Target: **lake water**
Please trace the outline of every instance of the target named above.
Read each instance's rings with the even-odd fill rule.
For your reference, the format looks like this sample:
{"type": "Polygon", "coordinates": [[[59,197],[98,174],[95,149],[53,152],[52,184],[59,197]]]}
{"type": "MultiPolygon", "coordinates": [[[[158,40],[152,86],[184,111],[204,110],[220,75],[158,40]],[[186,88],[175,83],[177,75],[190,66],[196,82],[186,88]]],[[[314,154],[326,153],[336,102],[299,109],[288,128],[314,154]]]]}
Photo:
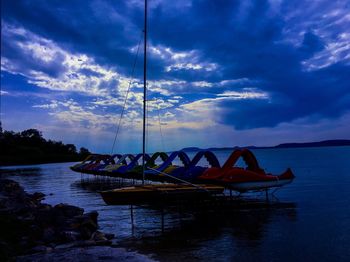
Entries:
{"type": "MultiPolygon", "coordinates": [[[[9,167],[3,168],[2,176],[16,180],[29,192],[39,191],[47,194],[45,202],[50,204],[67,203],[82,207],[87,211],[97,210],[99,214],[99,223],[101,231],[115,233],[120,244],[140,251],[162,261],[350,261],[350,147],[329,147],[323,148],[275,149],[263,149],[253,150],[261,166],[269,172],[278,174],[291,167],[296,176],[294,182],[277,191],[275,195],[280,202],[293,203],[289,208],[268,208],[249,210],[242,210],[228,213],[197,215],[173,211],[164,213],[164,228],[161,227],[161,211],[138,207],[133,209],[135,227],[131,225],[130,206],[107,206],[96,191],[87,190],[80,186],[81,176],[69,170],[72,163],[9,167]]],[[[225,161],[231,152],[227,151],[216,152],[221,164],[225,161]]],[[[264,198],[263,194],[257,193],[246,197],[264,198]]]]}

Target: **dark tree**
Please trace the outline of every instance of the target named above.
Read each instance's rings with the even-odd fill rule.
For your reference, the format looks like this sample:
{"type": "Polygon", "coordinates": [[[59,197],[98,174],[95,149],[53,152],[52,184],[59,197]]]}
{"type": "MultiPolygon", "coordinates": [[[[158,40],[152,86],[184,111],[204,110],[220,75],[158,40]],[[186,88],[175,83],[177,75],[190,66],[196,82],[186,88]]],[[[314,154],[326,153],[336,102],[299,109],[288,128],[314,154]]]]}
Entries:
{"type": "Polygon", "coordinates": [[[42,134],[43,133],[35,129],[29,129],[24,131],[23,131],[19,134],[24,138],[30,138],[39,140],[43,139],[42,134]]]}
{"type": "Polygon", "coordinates": [[[79,154],[82,158],[86,158],[87,156],[91,154],[88,149],[87,149],[83,147],[81,147],[79,153],[79,154]]]}
{"type": "Polygon", "coordinates": [[[59,142],[45,139],[40,131],[35,129],[29,129],[16,133],[12,131],[3,131],[0,137],[0,165],[32,164],[55,162],[66,162],[79,161],[86,157],[90,152],[85,148],[81,148],[79,153],[77,153],[76,145],[70,144],[65,144],[60,141],[59,142]]]}

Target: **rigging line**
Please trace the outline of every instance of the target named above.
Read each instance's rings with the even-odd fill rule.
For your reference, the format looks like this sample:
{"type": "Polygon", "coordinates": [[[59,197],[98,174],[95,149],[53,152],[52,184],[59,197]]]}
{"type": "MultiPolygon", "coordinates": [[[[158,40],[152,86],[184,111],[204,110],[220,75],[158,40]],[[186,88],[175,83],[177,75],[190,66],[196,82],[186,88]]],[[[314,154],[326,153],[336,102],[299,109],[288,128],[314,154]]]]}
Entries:
{"type": "MultiPolygon", "coordinates": [[[[1,81],[2,77],[0,79],[0,135],[1,135],[3,131],[2,126],[2,95],[3,97],[2,89],[2,85],[1,81]]],[[[1,51],[1,47],[0,49],[1,51]]]]}
{"type": "Polygon", "coordinates": [[[161,137],[161,141],[162,151],[165,151],[164,142],[162,130],[161,123],[160,112],[160,108],[158,103],[157,102],[158,115],[159,129],[161,137]]]}
{"type": "Polygon", "coordinates": [[[137,51],[135,55],[132,71],[131,76],[125,98],[119,121],[113,143],[111,151],[111,155],[113,155],[116,141],[117,139],[121,124],[122,119],[124,115],[126,104],[129,92],[130,92],[131,84],[134,76],[137,60],[140,48],[140,46],[142,39],[143,32],[141,30],[141,34],[137,49],[137,51]]]}
{"type": "MultiPolygon", "coordinates": [[[[145,143],[145,152],[149,151],[148,150],[149,140],[149,113],[148,115],[149,109],[149,103],[146,103],[145,120],[146,118],[146,130],[145,134],[146,132],[145,138],[146,142],[145,143]]],[[[148,82],[146,84],[148,90],[148,88],[149,83],[148,82]]],[[[146,98],[146,102],[148,102],[147,97],[146,98]]]]}
{"type": "Polygon", "coordinates": [[[179,178],[166,173],[158,170],[154,168],[148,167],[148,169],[153,171],[157,173],[171,178],[181,182],[185,184],[191,185],[192,186],[198,189],[204,190],[204,191],[208,192],[210,191],[200,185],[191,183],[190,182],[179,178]]]}

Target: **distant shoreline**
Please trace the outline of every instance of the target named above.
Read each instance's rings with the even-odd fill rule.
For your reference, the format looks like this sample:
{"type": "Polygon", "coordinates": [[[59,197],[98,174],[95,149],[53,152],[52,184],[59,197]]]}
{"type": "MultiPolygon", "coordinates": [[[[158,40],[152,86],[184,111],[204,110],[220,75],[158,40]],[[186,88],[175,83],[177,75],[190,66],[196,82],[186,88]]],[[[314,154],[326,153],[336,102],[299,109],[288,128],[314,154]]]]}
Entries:
{"type": "MultiPolygon", "coordinates": [[[[24,166],[38,165],[53,164],[71,163],[73,164],[82,161],[82,159],[78,159],[78,160],[57,161],[47,162],[37,162],[27,163],[23,163],[0,165],[0,170],[5,169],[9,167],[24,166]]],[[[1,171],[0,173],[1,175],[1,171]]]]}
{"type": "Polygon", "coordinates": [[[274,146],[246,146],[224,147],[213,147],[204,149],[196,147],[187,147],[182,149],[182,151],[191,152],[195,152],[203,150],[216,151],[221,151],[238,149],[242,148],[255,149],[272,149],[293,148],[301,148],[322,147],[333,147],[346,146],[350,146],[350,140],[340,139],[338,140],[328,140],[316,142],[294,143],[285,143],[274,146]]]}
{"type": "MultiPolygon", "coordinates": [[[[253,149],[276,149],[299,148],[308,148],[327,147],[331,147],[350,146],[350,140],[341,139],[337,140],[328,140],[316,142],[294,143],[284,143],[274,146],[267,146],[263,147],[255,146],[246,146],[224,147],[198,148],[199,147],[187,147],[180,150],[188,152],[197,152],[202,150],[217,151],[225,151],[244,148],[253,149]]],[[[43,160],[38,160],[31,162],[18,162],[12,161],[5,164],[0,164],[1,168],[13,166],[33,165],[46,164],[62,163],[73,162],[77,162],[82,161],[82,157],[77,157],[67,156],[69,157],[58,160],[47,161],[43,160]]],[[[168,151],[171,152],[173,151],[168,151]]]]}

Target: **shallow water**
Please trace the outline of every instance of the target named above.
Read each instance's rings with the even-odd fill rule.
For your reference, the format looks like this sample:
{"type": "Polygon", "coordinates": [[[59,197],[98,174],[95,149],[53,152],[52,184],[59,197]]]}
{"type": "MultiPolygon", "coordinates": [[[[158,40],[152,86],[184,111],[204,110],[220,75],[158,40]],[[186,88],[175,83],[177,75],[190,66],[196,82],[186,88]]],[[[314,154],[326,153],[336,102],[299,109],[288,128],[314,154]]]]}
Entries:
{"type": "MultiPolygon", "coordinates": [[[[74,163],[51,164],[2,168],[1,175],[18,181],[29,192],[39,191],[47,194],[45,202],[50,204],[67,203],[83,207],[86,211],[97,210],[99,214],[100,231],[115,233],[120,244],[134,248],[163,261],[295,261],[349,261],[350,253],[350,167],[350,147],[329,147],[327,148],[265,149],[253,150],[261,166],[269,172],[278,174],[284,171],[286,167],[291,167],[296,176],[294,182],[275,193],[280,202],[288,202],[294,204],[287,208],[269,208],[228,212],[224,210],[215,213],[195,214],[188,212],[166,211],[164,215],[164,227],[162,231],[161,211],[142,208],[134,208],[134,227],[131,225],[130,206],[106,206],[96,191],[87,190],[80,186],[81,176],[68,168],[74,163]]],[[[226,151],[217,151],[216,154],[222,164],[232,152],[226,151]]],[[[263,194],[258,193],[247,197],[265,198],[263,194]]]]}

